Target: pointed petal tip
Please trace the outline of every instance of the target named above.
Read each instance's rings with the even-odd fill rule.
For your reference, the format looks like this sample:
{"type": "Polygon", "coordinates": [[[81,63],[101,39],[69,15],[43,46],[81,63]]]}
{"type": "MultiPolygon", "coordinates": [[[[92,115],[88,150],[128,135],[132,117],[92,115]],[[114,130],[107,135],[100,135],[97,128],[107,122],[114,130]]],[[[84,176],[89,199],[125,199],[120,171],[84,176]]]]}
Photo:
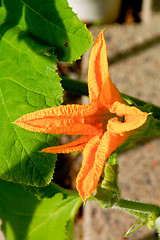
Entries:
{"type": "Polygon", "coordinates": [[[22,118],[21,116],[20,118],[16,119],[13,123],[21,127],[22,127],[23,123],[22,118]]]}
{"type": "Polygon", "coordinates": [[[20,125],[24,123],[24,116],[27,116],[25,115],[24,115],[20,117],[14,121],[15,124],[20,126],[20,125]]]}
{"type": "Polygon", "coordinates": [[[99,42],[103,43],[104,43],[104,44],[106,48],[106,43],[105,39],[104,34],[105,29],[103,29],[97,37],[95,41],[94,45],[97,45],[95,44],[99,42]]]}
{"type": "Polygon", "coordinates": [[[76,183],[76,187],[80,196],[84,203],[85,205],[86,203],[86,202],[88,199],[92,194],[88,194],[87,192],[82,192],[81,189],[80,190],[78,186],[76,183]]]}
{"type": "Polygon", "coordinates": [[[126,140],[127,136],[128,135],[121,136],[118,134],[105,132],[101,139],[99,136],[97,136],[90,140],[90,141],[86,146],[83,153],[83,159],[82,166],[78,175],[77,174],[76,183],[76,187],[80,195],[84,202],[93,194],[97,187],[98,183],[98,182],[103,171],[103,168],[106,160],[114,150],[126,140]]]}
{"type": "Polygon", "coordinates": [[[101,37],[104,38],[104,34],[105,28],[102,30],[101,31],[97,38],[101,37]]]}
{"type": "Polygon", "coordinates": [[[89,141],[85,147],[83,154],[83,159],[82,166],[77,176],[76,181],[76,187],[80,195],[84,202],[92,195],[95,190],[97,186],[100,175],[101,175],[103,166],[106,159],[100,159],[100,164],[95,160],[95,156],[97,151],[98,146],[101,140],[101,136],[97,135],[96,135],[89,141]]]}
{"type": "Polygon", "coordinates": [[[98,36],[92,49],[89,60],[88,75],[89,98],[91,104],[95,103],[98,105],[104,106],[111,105],[116,101],[123,102],[119,92],[115,86],[112,82],[110,78],[108,63],[107,52],[107,47],[105,38],[104,33],[104,28],[98,36]]]}
{"type": "Polygon", "coordinates": [[[18,125],[19,121],[19,117],[18,119],[16,119],[13,123],[18,125]]]}
{"type": "Polygon", "coordinates": [[[79,194],[83,201],[84,202],[86,202],[88,198],[92,195],[95,189],[96,188],[96,184],[94,184],[95,186],[94,187],[92,186],[91,188],[92,182],[91,184],[92,180],[93,179],[89,179],[87,176],[86,178],[82,180],[83,176],[84,178],[83,174],[81,177],[81,174],[78,174],[76,181],[76,189],[78,190],[79,194]]]}
{"type": "Polygon", "coordinates": [[[93,136],[85,136],[85,135],[81,137],[76,140],[66,144],[50,147],[44,149],[41,151],[48,153],[55,153],[53,154],[60,153],[65,153],[78,152],[83,151],[87,143],[93,136]]]}
{"type": "Polygon", "coordinates": [[[51,151],[49,151],[49,149],[51,147],[43,149],[40,151],[43,153],[52,153],[55,154],[51,151]]]}

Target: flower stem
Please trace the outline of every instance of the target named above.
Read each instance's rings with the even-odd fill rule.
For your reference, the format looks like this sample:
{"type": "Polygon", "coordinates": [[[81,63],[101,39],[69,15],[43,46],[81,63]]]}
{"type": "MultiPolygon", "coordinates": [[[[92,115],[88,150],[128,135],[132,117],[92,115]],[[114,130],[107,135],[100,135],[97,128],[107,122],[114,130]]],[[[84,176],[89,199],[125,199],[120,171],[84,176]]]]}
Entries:
{"type": "Polygon", "coordinates": [[[145,224],[147,224],[148,228],[151,229],[155,226],[160,238],[160,207],[156,205],[145,203],[134,201],[123,199],[118,199],[120,200],[115,203],[114,207],[117,208],[138,218],[126,234],[125,236],[127,236],[145,224]],[[138,226],[136,228],[135,226],[138,222],[138,226]]]}
{"type": "Polygon", "coordinates": [[[115,207],[116,207],[122,210],[129,210],[138,212],[142,213],[153,214],[157,216],[157,217],[160,216],[160,207],[156,205],[145,203],[129,200],[124,199],[120,199],[115,205],[115,207]]]}
{"type": "Polygon", "coordinates": [[[86,82],[78,81],[80,80],[75,80],[65,77],[61,77],[62,79],[62,86],[64,89],[65,90],[69,92],[72,92],[78,95],[83,95],[88,96],[88,86],[86,82]]]}

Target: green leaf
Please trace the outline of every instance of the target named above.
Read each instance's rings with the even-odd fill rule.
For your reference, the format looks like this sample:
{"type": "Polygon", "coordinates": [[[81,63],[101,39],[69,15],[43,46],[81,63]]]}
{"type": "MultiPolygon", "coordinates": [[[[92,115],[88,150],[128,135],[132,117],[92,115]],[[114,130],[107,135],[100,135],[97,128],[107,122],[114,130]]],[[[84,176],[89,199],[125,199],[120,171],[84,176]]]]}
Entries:
{"type": "Polygon", "coordinates": [[[10,24],[13,26],[16,26],[19,22],[21,18],[22,14],[22,12],[23,4],[18,0],[2,0],[2,3],[6,11],[6,14],[5,23],[10,24]],[[13,10],[14,8],[14,12],[13,10]]]}
{"type": "Polygon", "coordinates": [[[113,165],[107,164],[106,165],[104,171],[104,178],[102,182],[98,186],[94,198],[100,203],[103,208],[111,207],[112,206],[119,200],[120,196],[120,191],[118,185],[118,164],[113,165]]]}
{"type": "MultiPolygon", "coordinates": [[[[24,189],[30,192],[36,196],[39,198],[37,199],[51,198],[56,194],[60,192],[63,193],[63,197],[66,198],[69,196],[77,197],[78,195],[78,193],[74,191],[66,189],[64,189],[52,182],[47,186],[38,188],[36,187],[26,186],[25,184],[24,189]]],[[[65,231],[65,239],[68,240],[72,240],[73,234],[74,221],[74,217],[76,213],[78,208],[79,208],[79,205],[83,201],[79,200],[79,204],[76,205],[77,207],[74,208],[72,214],[72,215],[68,221],[66,222],[65,231]]]]}
{"type": "MultiPolygon", "coordinates": [[[[66,235],[69,230],[67,225],[72,222],[73,224],[74,217],[77,210],[80,206],[82,202],[78,194],[72,195],[65,195],[61,192],[54,191],[54,183],[52,189],[52,198],[49,199],[45,198],[43,200],[39,200],[34,196],[24,190],[22,186],[18,184],[10,183],[4,181],[0,181],[0,217],[3,223],[3,229],[6,236],[6,240],[37,240],[41,239],[52,240],[62,240],[66,239],[66,235]]],[[[70,239],[72,239],[73,231],[73,227],[70,231],[70,239]]]]}
{"type": "Polygon", "coordinates": [[[42,186],[48,184],[52,179],[56,156],[56,155],[37,152],[48,146],[52,146],[57,144],[57,138],[53,135],[35,133],[27,131],[17,126],[13,123],[17,118],[27,113],[35,111],[44,108],[59,105],[62,101],[62,88],[60,84],[60,79],[55,70],[57,69],[55,56],[48,57],[48,51],[45,47],[33,41],[23,32],[16,27],[9,30],[5,33],[5,28],[1,29],[0,36],[0,93],[0,140],[2,144],[0,146],[0,178],[4,180],[10,180],[16,182],[20,182],[37,186],[42,186]]]}
{"type": "Polygon", "coordinates": [[[1,25],[4,21],[6,16],[6,12],[4,8],[3,7],[2,8],[0,4],[0,23],[1,25]]]}
{"type": "Polygon", "coordinates": [[[60,192],[63,193],[64,198],[65,198],[69,195],[72,196],[76,196],[79,194],[76,191],[65,189],[56,184],[52,182],[48,185],[43,187],[39,187],[27,186],[25,185],[23,186],[26,191],[32,193],[34,195],[40,200],[44,198],[52,198],[55,194],[60,192]]]}
{"type": "Polygon", "coordinates": [[[75,13],[74,14],[68,4],[67,0],[35,0],[29,1],[31,0],[21,0],[25,5],[25,18],[28,29],[35,36],[41,39],[50,45],[55,46],[55,52],[58,57],[60,61],[71,61],[78,59],[82,54],[88,50],[92,43],[92,38],[90,33],[87,29],[85,25],[80,21],[75,13]]]}
{"type": "Polygon", "coordinates": [[[93,42],[92,37],[90,33],[86,27],[78,18],[76,14],[72,12],[72,10],[69,6],[67,0],[31,0],[3,0],[3,4],[7,11],[6,23],[9,23],[14,25],[19,23],[21,17],[24,19],[29,32],[36,38],[38,42],[51,46],[55,48],[55,53],[57,56],[59,61],[73,61],[80,58],[81,55],[86,52],[93,42]],[[22,15],[22,6],[24,10],[22,15]],[[16,11],[12,11],[12,9],[16,9],[16,11]]]}

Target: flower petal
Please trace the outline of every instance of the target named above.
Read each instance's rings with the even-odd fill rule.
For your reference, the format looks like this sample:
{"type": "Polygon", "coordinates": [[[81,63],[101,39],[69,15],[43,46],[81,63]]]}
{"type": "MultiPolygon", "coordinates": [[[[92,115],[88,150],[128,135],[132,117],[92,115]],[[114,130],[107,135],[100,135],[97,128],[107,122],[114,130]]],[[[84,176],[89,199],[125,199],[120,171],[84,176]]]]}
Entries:
{"type": "Polygon", "coordinates": [[[92,136],[83,136],[78,139],[70,143],[62,145],[46,148],[42,150],[43,152],[52,153],[67,153],[74,152],[83,151],[83,150],[85,147],[88,141],[92,138],[94,137],[92,136]]]}
{"type": "Polygon", "coordinates": [[[83,152],[83,159],[82,166],[78,175],[77,174],[76,184],[77,190],[78,190],[81,197],[85,202],[90,195],[91,195],[96,187],[94,181],[94,174],[95,156],[96,152],[101,139],[99,135],[98,135],[94,137],[87,143],[87,144],[83,152]]]}
{"type": "Polygon", "coordinates": [[[25,115],[16,120],[15,123],[23,128],[27,129],[28,130],[43,133],[61,134],[78,135],[95,135],[99,133],[99,131],[102,131],[99,118],[102,116],[96,116],[95,114],[97,110],[90,105],[89,104],[87,105],[69,105],[50,108],[45,109],[41,110],[31,113],[25,115]]]}
{"type": "Polygon", "coordinates": [[[85,202],[92,194],[95,190],[97,186],[99,180],[106,160],[114,150],[126,140],[127,136],[128,135],[121,136],[118,134],[111,133],[107,132],[105,132],[102,138],[101,138],[100,134],[98,137],[98,135],[91,139],[86,146],[83,153],[83,159],[82,166],[76,180],[78,190],[80,195],[85,202]]]}
{"type": "Polygon", "coordinates": [[[107,128],[108,131],[121,134],[125,132],[129,132],[130,131],[138,128],[144,124],[146,122],[148,115],[146,112],[142,112],[142,111],[135,107],[128,106],[124,104],[118,103],[120,102],[115,102],[110,110],[112,113],[116,113],[118,116],[123,117],[124,115],[124,122],[118,121],[118,118],[113,118],[108,121],[107,128]]]}
{"type": "Polygon", "coordinates": [[[112,83],[110,78],[108,66],[107,53],[106,42],[104,36],[104,29],[97,38],[91,52],[89,61],[88,72],[88,76],[89,96],[91,104],[97,103],[95,104],[99,105],[101,104],[104,106],[111,105],[116,101],[123,102],[123,101],[117,89],[113,83],[112,83]]]}

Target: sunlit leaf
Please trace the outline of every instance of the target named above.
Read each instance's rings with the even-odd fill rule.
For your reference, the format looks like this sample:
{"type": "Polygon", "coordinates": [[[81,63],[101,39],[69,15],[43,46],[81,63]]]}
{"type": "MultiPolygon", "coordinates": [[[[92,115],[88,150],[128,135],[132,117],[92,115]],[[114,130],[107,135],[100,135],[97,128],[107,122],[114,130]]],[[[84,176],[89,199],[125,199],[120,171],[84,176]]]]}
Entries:
{"type": "MultiPolygon", "coordinates": [[[[10,180],[38,186],[40,185],[44,185],[50,182],[52,178],[56,157],[52,154],[48,154],[37,152],[38,151],[45,147],[57,144],[57,137],[45,134],[40,134],[27,131],[16,126],[13,122],[19,117],[30,112],[47,107],[58,105],[62,102],[62,90],[59,77],[55,71],[57,69],[55,58],[46,56],[47,48],[34,42],[25,34],[15,27],[9,30],[1,36],[0,45],[0,116],[0,140],[2,144],[0,146],[0,178],[6,180],[10,180]]],[[[4,28],[0,30],[4,33],[4,28]]]]}
{"type": "Polygon", "coordinates": [[[27,30],[36,38],[38,42],[44,43],[55,48],[55,53],[60,61],[72,61],[80,58],[82,54],[86,52],[92,44],[92,38],[90,33],[87,29],[85,25],[79,20],[77,16],[72,10],[69,6],[67,0],[31,0],[3,0],[3,5],[7,11],[6,23],[14,25],[18,24],[21,20],[21,17],[25,21],[27,30]],[[13,11],[14,8],[17,11],[13,11]]]}
{"type": "Polygon", "coordinates": [[[69,230],[68,225],[69,223],[73,222],[76,211],[81,204],[81,198],[77,195],[67,195],[60,192],[54,192],[54,183],[52,189],[52,198],[45,198],[42,200],[38,200],[35,196],[28,193],[24,190],[22,186],[18,184],[10,183],[4,181],[0,181],[0,217],[3,223],[3,230],[6,236],[6,240],[37,240],[41,239],[52,240],[64,240],[68,231],[70,235],[70,239],[73,239],[73,228],[69,230]]]}

